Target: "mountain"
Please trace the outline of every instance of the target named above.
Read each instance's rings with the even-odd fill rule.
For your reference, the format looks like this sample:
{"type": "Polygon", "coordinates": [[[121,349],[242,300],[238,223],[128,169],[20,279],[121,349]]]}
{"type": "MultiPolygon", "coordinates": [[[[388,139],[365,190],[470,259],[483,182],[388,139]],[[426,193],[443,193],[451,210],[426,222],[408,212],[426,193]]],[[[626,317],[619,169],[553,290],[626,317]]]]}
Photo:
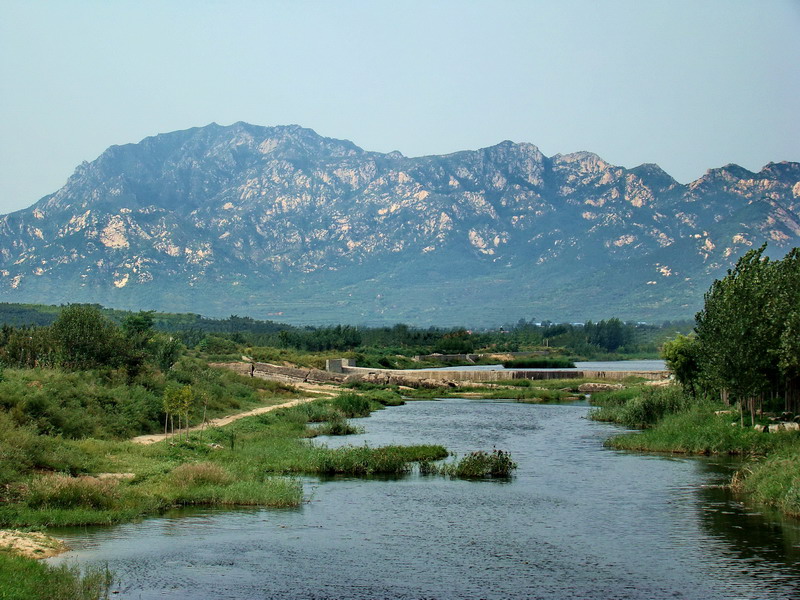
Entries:
{"type": "Polygon", "coordinates": [[[112,307],[197,312],[212,316],[239,314],[296,323],[386,323],[494,325],[525,318],[578,321],[610,317],[648,321],[691,317],[701,305],[704,291],[746,250],[769,240],[769,253],[779,257],[800,241],[800,163],[770,163],[756,174],[734,164],[713,170],[685,186],[651,163],[626,170],[587,152],[546,157],[532,144],[506,141],[488,148],[439,156],[410,157],[366,151],[348,141],[326,138],[299,126],[262,127],[238,122],[230,126],[211,125],[149,137],[137,144],[110,147],[96,161],[81,164],[61,189],[24,210],[0,217],[0,300],[12,302],[97,302],[112,307]]]}

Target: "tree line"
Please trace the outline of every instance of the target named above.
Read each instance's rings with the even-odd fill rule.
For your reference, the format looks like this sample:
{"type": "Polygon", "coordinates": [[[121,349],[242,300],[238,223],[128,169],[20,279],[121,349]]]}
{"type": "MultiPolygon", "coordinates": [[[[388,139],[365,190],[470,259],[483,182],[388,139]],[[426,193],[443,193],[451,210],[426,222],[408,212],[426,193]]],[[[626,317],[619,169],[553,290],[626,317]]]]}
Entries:
{"type": "Polygon", "coordinates": [[[692,396],[718,397],[727,403],[735,403],[754,420],[756,413],[765,409],[800,412],[800,249],[794,248],[782,260],[772,260],[765,255],[766,245],[748,251],[722,279],[715,281],[705,295],[703,309],[697,314],[694,335],[679,337],[664,346],[664,356],[678,379],[692,396]]]}
{"type": "Polygon", "coordinates": [[[13,326],[5,323],[0,330],[0,364],[16,368],[58,367],[70,370],[83,370],[101,367],[124,368],[132,378],[149,362],[164,371],[168,370],[181,355],[182,345],[178,339],[170,335],[154,331],[152,314],[148,312],[128,313],[119,325],[105,317],[97,306],[74,304],[62,308],[57,318],[50,325],[13,326]]]}

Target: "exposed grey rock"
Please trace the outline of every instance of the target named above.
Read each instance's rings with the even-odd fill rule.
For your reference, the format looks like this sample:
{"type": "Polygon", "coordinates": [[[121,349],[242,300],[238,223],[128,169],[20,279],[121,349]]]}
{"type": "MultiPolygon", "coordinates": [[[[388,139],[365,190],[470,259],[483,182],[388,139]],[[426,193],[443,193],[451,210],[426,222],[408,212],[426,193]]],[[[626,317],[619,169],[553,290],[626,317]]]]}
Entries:
{"type": "Polygon", "coordinates": [[[325,138],[299,126],[263,127],[239,123],[225,127],[214,125],[150,137],[137,144],[111,147],[96,160],[79,166],[64,187],[25,210],[0,217],[0,300],[61,303],[87,300],[121,308],[152,308],[227,316],[233,313],[298,323],[352,323],[495,324],[524,317],[576,320],[614,316],[639,319],[689,317],[701,306],[703,292],[742,252],[769,239],[772,253],[781,255],[800,240],[800,163],[771,163],[755,174],[733,164],[713,170],[689,185],[681,185],[654,164],[625,170],[587,152],[545,157],[533,144],[505,142],[479,150],[415,158],[366,151],[347,141],[325,138]]]}

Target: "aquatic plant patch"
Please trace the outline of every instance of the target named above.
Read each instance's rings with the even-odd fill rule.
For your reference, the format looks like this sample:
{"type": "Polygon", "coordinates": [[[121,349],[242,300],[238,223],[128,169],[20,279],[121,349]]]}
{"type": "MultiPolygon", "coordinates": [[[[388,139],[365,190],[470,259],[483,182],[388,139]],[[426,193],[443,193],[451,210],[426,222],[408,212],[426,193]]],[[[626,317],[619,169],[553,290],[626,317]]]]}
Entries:
{"type": "Polygon", "coordinates": [[[420,464],[420,473],[427,475],[443,475],[457,478],[472,479],[486,479],[507,478],[511,476],[518,465],[513,461],[509,453],[499,449],[494,449],[490,452],[482,451],[474,451],[455,461],[438,465],[427,461],[420,464]]]}

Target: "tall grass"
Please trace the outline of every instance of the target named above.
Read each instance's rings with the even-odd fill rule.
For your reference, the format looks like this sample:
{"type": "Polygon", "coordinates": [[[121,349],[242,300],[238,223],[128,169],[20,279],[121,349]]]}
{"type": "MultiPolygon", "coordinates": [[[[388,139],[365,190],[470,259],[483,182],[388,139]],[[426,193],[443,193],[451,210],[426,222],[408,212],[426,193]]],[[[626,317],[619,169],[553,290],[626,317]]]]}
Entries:
{"type": "Polygon", "coordinates": [[[112,508],[120,499],[118,481],[111,479],[101,479],[87,476],[75,477],[59,474],[54,474],[35,478],[30,482],[24,495],[24,501],[31,508],[86,508],[103,510],[112,508]]]}
{"type": "Polygon", "coordinates": [[[330,402],[332,406],[347,418],[360,417],[366,417],[372,412],[373,408],[372,404],[367,397],[353,393],[345,393],[337,396],[330,402]]]}
{"type": "Polygon", "coordinates": [[[53,566],[28,558],[0,551],[0,599],[5,600],[93,600],[108,599],[113,578],[108,569],[99,568],[82,571],[78,567],[63,566],[53,566]]]}
{"type": "MultiPolygon", "coordinates": [[[[762,460],[749,464],[736,473],[732,482],[733,491],[748,495],[754,501],[774,507],[789,515],[800,517],[800,459],[799,444],[791,448],[785,448],[762,460]]],[[[784,438],[787,434],[775,434],[784,438]]]]}
{"type": "Polygon", "coordinates": [[[488,479],[509,478],[518,465],[512,460],[510,453],[494,448],[492,452],[478,451],[472,452],[456,461],[439,465],[426,461],[420,464],[420,473],[427,475],[435,474],[467,479],[488,479]]]}
{"type": "Polygon", "coordinates": [[[724,454],[750,456],[762,456],[788,447],[800,449],[800,437],[792,432],[781,434],[766,434],[750,428],[742,428],[727,415],[715,415],[713,410],[716,406],[700,404],[678,413],[665,416],[655,427],[641,432],[612,437],[607,443],[611,447],[630,450],[700,454],[724,454]]]}
{"type": "Polygon", "coordinates": [[[593,403],[604,403],[601,407],[591,413],[591,418],[600,421],[611,421],[633,428],[647,427],[652,426],[667,415],[681,412],[689,408],[689,403],[680,386],[654,387],[644,387],[633,388],[597,394],[593,399],[593,403]]]}

